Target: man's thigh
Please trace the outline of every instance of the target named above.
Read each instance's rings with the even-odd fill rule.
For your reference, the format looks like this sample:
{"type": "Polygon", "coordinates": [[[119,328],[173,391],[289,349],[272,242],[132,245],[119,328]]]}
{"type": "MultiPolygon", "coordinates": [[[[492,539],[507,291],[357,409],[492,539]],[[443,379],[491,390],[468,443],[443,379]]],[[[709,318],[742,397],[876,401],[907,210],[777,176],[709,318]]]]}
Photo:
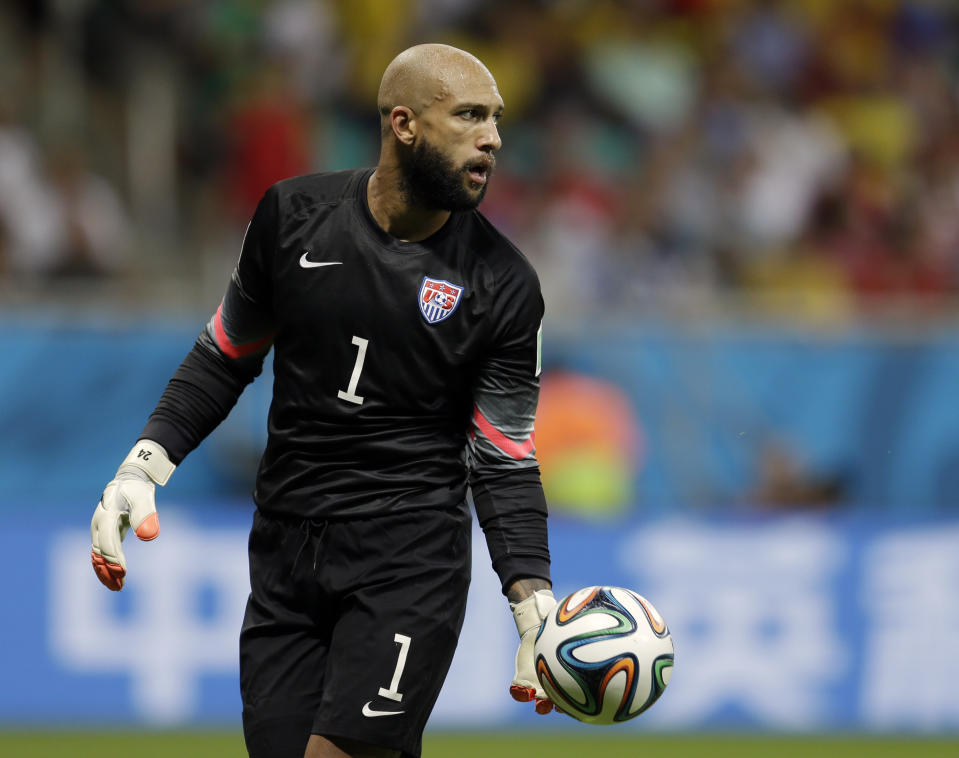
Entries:
{"type": "Polygon", "coordinates": [[[470,524],[468,512],[426,511],[372,522],[365,534],[353,531],[338,541],[352,557],[365,547],[376,551],[376,558],[366,563],[366,573],[353,591],[343,595],[343,606],[332,635],[323,697],[311,730],[317,734],[355,739],[402,751],[406,755],[418,755],[423,731],[449,669],[464,619],[470,572],[470,524]]]}
{"type": "Polygon", "coordinates": [[[320,703],[331,628],[318,623],[311,609],[322,598],[318,587],[303,570],[303,563],[313,559],[304,555],[315,538],[309,523],[270,518],[256,512],[249,542],[251,589],[240,635],[240,686],[243,705],[243,726],[249,754],[254,757],[303,758],[314,715],[320,703]]]}
{"type": "Polygon", "coordinates": [[[244,725],[248,741],[270,743],[269,756],[302,756],[309,733],[360,741],[418,756],[422,732],[448,672],[464,617],[470,565],[470,528],[468,514],[426,511],[351,522],[329,522],[301,541],[273,539],[284,555],[300,553],[299,562],[278,555],[263,574],[276,586],[261,601],[252,593],[241,637],[241,679],[244,698],[244,725]]]}

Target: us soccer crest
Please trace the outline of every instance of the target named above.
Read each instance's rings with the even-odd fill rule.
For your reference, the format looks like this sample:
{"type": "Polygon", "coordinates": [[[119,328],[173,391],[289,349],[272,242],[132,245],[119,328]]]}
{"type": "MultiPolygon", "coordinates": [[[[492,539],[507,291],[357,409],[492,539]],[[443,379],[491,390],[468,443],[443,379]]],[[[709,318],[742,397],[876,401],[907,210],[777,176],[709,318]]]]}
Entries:
{"type": "Polygon", "coordinates": [[[464,287],[444,280],[435,279],[425,276],[419,294],[419,308],[426,321],[431,324],[437,323],[446,319],[454,312],[460,301],[464,287]]]}

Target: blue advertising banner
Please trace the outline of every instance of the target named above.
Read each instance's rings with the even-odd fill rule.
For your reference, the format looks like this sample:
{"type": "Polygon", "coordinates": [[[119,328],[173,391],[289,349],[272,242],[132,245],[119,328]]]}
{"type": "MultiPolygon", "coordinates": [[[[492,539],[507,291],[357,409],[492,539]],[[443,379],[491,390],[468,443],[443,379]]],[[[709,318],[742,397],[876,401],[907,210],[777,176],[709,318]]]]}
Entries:
{"type": "MultiPolygon", "coordinates": [[[[694,330],[584,326],[581,332],[554,332],[544,326],[542,390],[537,418],[537,450],[553,510],[621,516],[637,510],[652,518],[684,511],[707,513],[804,500],[827,506],[852,506],[886,514],[959,514],[959,414],[954,396],[959,376],[959,334],[947,331],[902,338],[856,331],[828,334],[798,334],[772,329],[722,327],[694,330]]],[[[82,493],[93,500],[134,442],[168,380],[191,347],[203,321],[182,327],[167,323],[117,326],[8,323],[0,323],[0,508],[13,498],[45,497],[51,509],[70,510],[65,494],[82,493]]],[[[232,412],[178,471],[167,493],[185,500],[247,496],[264,443],[272,388],[270,359],[261,377],[246,389],[232,412]]]]}
{"type": "MultiPolygon", "coordinates": [[[[951,520],[900,522],[861,517],[768,516],[714,519],[682,517],[597,524],[559,517],[552,524],[553,571],[557,597],[591,584],[624,585],[645,595],[667,619],[676,645],[676,665],[667,693],[650,711],[622,728],[674,730],[744,728],[796,732],[841,730],[959,733],[959,522],[951,520]]],[[[6,609],[0,648],[0,724],[130,726],[239,725],[236,639],[248,589],[246,547],[250,507],[228,503],[192,504],[189,509],[161,503],[162,535],[155,543],[126,542],[131,572],[124,592],[112,594],[99,585],[89,565],[89,539],[84,516],[70,523],[43,520],[24,504],[7,503],[0,518],[0,547],[8,568],[0,577],[6,609]]],[[[452,671],[431,723],[435,726],[493,728],[538,722],[506,694],[516,642],[511,616],[491,571],[481,533],[476,533],[473,580],[467,622],[452,671]]],[[[575,724],[558,716],[551,727],[575,724]]]]}
{"type": "MultiPolygon", "coordinates": [[[[819,335],[746,328],[690,331],[588,326],[582,332],[546,333],[536,448],[552,513],[551,547],[557,596],[594,584],[624,585],[646,596],[663,614],[675,635],[676,667],[666,695],[628,729],[731,729],[959,732],[959,518],[955,496],[959,432],[954,391],[959,372],[959,334],[947,331],[900,339],[866,332],[819,335]]],[[[88,520],[100,491],[138,434],[169,377],[192,344],[199,326],[31,323],[0,321],[0,547],[9,567],[0,576],[6,611],[0,631],[0,724],[179,725],[239,724],[236,640],[248,589],[246,545],[254,471],[261,452],[271,389],[270,362],[228,417],[188,459],[159,497],[163,534],[154,544],[126,543],[132,573],[123,593],[108,593],[90,570],[88,520]]],[[[487,728],[538,723],[506,695],[516,644],[513,623],[477,533],[469,613],[462,640],[432,725],[487,728]]]]}

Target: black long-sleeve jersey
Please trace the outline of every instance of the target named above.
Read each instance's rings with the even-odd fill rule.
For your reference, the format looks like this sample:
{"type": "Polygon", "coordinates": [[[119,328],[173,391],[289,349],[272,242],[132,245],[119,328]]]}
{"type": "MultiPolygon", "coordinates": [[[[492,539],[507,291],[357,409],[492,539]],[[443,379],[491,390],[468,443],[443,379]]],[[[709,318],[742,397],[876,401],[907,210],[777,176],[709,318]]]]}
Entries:
{"type": "Polygon", "coordinates": [[[299,176],[276,184],[263,196],[247,230],[239,259],[221,305],[170,382],[141,436],[161,443],[177,464],[227,415],[245,386],[260,373],[265,355],[274,348],[274,392],[268,420],[268,441],[258,471],[253,500],[263,512],[321,520],[372,516],[407,509],[455,506],[465,499],[468,484],[503,586],[519,576],[549,577],[545,506],[532,437],[538,390],[540,332],[544,308],[536,274],[522,254],[477,211],[454,212],[440,230],[423,242],[401,242],[375,224],[365,194],[372,169],[299,176]]]}

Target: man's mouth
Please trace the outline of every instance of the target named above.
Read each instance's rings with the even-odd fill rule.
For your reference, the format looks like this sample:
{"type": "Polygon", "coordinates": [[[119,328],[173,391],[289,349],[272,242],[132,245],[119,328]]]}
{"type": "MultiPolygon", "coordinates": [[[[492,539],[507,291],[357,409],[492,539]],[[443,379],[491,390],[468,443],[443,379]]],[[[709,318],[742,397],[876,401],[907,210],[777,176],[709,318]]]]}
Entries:
{"type": "Polygon", "coordinates": [[[486,184],[493,168],[494,162],[491,158],[490,160],[484,160],[476,161],[467,165],[468,173],[472,182],[476,184],[482,185],[486,184]]]}

